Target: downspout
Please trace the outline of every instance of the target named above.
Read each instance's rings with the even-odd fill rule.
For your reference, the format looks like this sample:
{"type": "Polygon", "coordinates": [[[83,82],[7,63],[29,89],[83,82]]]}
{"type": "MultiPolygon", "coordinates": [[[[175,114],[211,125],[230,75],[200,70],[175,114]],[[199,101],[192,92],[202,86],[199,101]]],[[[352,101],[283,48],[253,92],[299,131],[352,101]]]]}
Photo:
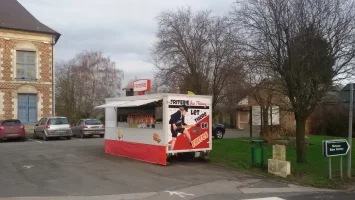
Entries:
{"type": "Polygon", "coordinates": [[[54,57],[55,53],[54,53],[55,37],[57,36],[53,35],[52,38],[52,116],[55,116],[55,66],[54,57]]]}

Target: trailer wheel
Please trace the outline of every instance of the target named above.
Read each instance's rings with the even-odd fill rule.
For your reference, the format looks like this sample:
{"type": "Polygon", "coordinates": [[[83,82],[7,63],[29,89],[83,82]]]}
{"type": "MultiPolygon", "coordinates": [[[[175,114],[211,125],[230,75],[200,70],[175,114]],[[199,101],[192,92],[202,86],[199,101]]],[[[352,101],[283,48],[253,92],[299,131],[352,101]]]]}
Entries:
{"type": "Polygon", "coordinates": [[[170,161],[171,162],[173,157],[172,156],[171,154],[167,154],[167,159],[166,157],[167,165],[170,165],[170,161]]]}
{"type": "Polygon", "coordinates": [[[187,152],[183,153],[179,153],[178,156],[178,160],[183,161],[185,161],[193,159],[195,157],[195,153],[193,152],[187,152]]]}

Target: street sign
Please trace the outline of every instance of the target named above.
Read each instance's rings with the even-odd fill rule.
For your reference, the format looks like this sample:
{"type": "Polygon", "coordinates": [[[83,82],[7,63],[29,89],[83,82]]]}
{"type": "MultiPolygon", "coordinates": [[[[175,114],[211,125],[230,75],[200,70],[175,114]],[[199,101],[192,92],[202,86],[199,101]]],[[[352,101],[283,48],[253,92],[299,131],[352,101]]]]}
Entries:
{"type": "Polygon", "coordinates": [[[324,140],[323,143],[323,155],[327,157],[340,156],[347,155],[349,151],[350,147],[350,146],[347,140],[343,139],[340,139],[336,140],[324,140]]]}

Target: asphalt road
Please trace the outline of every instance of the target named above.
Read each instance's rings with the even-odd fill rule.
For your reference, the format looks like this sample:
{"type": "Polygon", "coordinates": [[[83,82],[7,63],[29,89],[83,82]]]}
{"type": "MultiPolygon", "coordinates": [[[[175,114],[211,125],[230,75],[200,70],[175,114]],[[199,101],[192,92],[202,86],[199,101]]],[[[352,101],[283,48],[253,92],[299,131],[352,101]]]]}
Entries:
{"type": "Polygon", "coordinates": [[[297,200],[320,199],[354,199],[354,193],[337,192],[297,186],[295,185],[266,180],[258,176],[197,161],[175,161],[166,167],[137,161],[130,159],[104,154],[103,138],[75,139],[69,140],[54,140],[50,141],[34,140],[23,142],[17,142],[13,141],[0,143],[0,200],[16,200],[40,200],[45,199],[56,200],[87,199],[91,200],[144,199],[241,199],[269,198],[265,200],[286,200],[293,199],[297,200]]]}

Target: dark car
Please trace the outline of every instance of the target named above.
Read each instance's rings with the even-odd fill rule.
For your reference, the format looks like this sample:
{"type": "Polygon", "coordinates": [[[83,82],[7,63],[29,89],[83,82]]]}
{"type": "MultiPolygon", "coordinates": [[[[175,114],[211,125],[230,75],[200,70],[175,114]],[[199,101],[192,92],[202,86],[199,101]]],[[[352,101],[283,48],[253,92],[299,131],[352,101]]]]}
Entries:
{"type": "Polygon", "coordinates": [[[0,120],[0,138],[1,140],[5,140],[9,138],[17,138],[23,140],[24,142],[26,138],[25,135],[25,130],[24,126],[21,122],[20,120],[15,119],[12,119],[8,120],[0,120]]]}
{"type": "Polygon", "coordinates": [[[224,137],[225,131],[225,126],[222,124],[216,123],[218,124],[214,124],[212,127],[212,134],[215,139],[222,139],[224,137]]]}

